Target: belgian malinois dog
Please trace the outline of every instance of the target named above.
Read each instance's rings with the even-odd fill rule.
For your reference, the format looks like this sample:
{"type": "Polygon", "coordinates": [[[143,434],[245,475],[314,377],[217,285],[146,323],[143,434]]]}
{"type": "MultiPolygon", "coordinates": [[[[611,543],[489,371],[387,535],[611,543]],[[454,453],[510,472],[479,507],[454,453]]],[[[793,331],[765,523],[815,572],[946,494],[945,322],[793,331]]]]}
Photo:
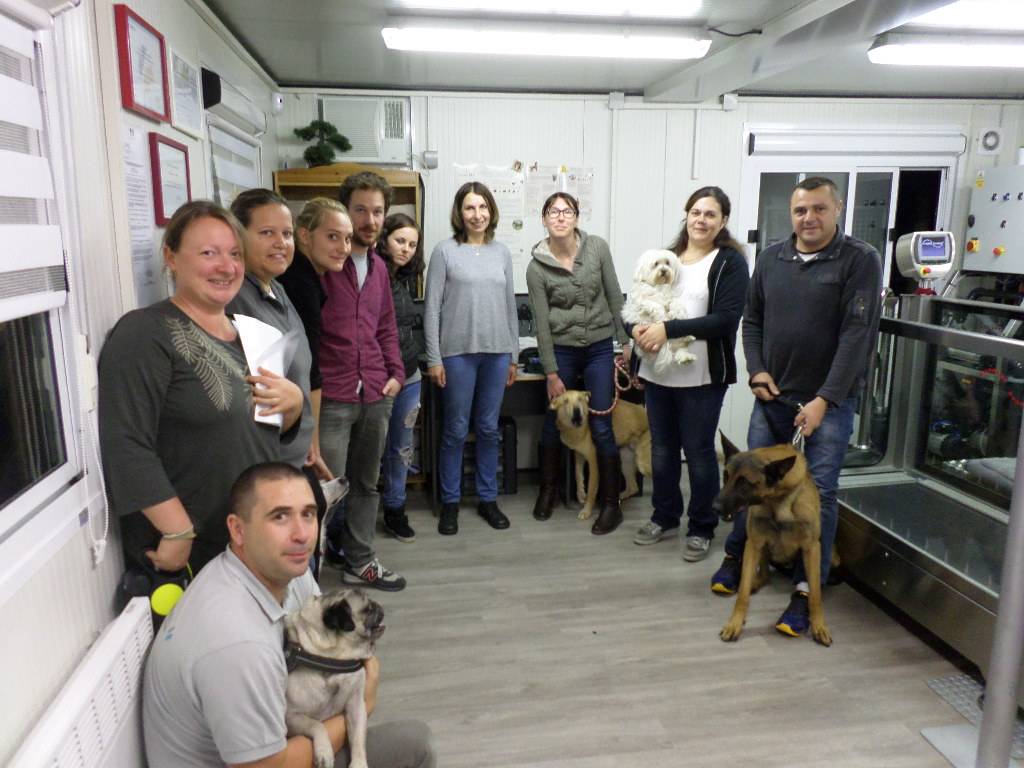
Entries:
{"type": "Polygon", "coordinates": [[[805,457],[788,443],[741,452],[722,434],[721,440],[726,462],[723,477],[722,489],[713,503],[713,508],[723,521],[732,521],[739,509],[747,508],[746,532],[747,537],[742,560],[740,583],[732,615],[719,634],[725,642],[739,639],[745,621],[751,594],[767,582],[769,561],[788,564],[801,552],[809,587],[808,603],[811,632],[814,640],[828,647],[832,642],[823,614],[820,574],[820,499],[818,491],[808,472],[805,457]]]}

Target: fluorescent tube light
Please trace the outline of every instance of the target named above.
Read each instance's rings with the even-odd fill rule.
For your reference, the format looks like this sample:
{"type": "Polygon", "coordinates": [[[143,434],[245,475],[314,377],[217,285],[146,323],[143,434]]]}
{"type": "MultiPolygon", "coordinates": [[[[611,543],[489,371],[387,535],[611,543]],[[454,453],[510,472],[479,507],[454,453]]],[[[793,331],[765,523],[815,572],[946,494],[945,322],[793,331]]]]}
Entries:
{"type": "Polygon", "coordinates": [[[399,0],[399,4],[407,9],[470,12],[477,14],[525,14],[646,18],[692,18],[699,12],[702,4],[701,0],[479,0],[399,0]]]}
{"type": "Polygon", "coordinates": [[[1001,35],[949,35],[902,33],[887,33],[878,37],[868,53],[869,60],[876,64],[959,67],[998,67],[1003,68],[1024,67],[1024,37],[1001,35]]]}
{"type": "Polygon", "coordinates": [[[1002,31],[1024,31],[1024,4],[1019,0],[959,0],[959,1],[933,11],[914,19],[909,23],[915,26],[922,26],[958,29],[986,29],[1002,31]]]}
{"type": "Polygon", "coordinates": [[[633,31],[616,33],[608,31],[554,31],[546,26],[535,31],[522,28],[502,29],[490,25],[471,29],[464,27],[384,27],[381,33],[387,48],[394,50],[448,53],[569,57],[684,60],[704,57],[712,40],[680,35],[637,34],[633,31]]]}

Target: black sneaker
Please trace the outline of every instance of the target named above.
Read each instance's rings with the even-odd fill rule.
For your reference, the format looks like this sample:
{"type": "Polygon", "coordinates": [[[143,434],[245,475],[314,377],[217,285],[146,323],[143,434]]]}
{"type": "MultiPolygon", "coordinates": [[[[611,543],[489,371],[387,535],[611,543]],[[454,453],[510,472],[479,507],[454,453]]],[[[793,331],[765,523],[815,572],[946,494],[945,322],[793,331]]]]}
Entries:
{"type": "Polygon", "coordinates": [[[493,528],[497,530],[503,530],[510,527],[510,521],[498,507],[495,501],[481,501],[478,505],[478,514],[493,528]]]}
{"type": "Polygon", "coordinates": [[[711,582],[711,590],[717,594],[726,595],[732,595],[737,591],[741,574],[741,561],[729,555],[725,555],[721,565],[712,577],[711,582]]]}
{"type": "Polygon", "coordinates": [[[458,516],[459,508],[457,503],[444,503],[441,508],[438,525],[438,533],[442,535],[454,535],[458,533],[458,516]]]}
{"type": "Polygon", "coordinates": [[[404,505],[397,508],[384,508],[383,521],[383,526],[386,532],[401,542],[408,543],[415,541],[415,531],[410,527],[404,505]]]}
{"type": "Polygon", "coordinates": [[[809,624],[809,617],[808,594],[802,591],[793,591],[789,604],[775,625],[776,630],[783,634],[793,637],[799,637],[807,631],[809,624]]]}

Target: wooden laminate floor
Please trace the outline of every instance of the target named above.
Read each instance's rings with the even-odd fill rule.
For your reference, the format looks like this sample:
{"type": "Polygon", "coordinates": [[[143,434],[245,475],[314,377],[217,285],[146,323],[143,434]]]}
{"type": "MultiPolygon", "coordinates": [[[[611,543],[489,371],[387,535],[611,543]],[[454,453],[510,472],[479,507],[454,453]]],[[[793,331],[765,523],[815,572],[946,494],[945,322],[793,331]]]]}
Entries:
{"type": "MultiPolygon", "coordinates": [[[[625,503],[626,523],[610,536],[596,537],[575,517],[577,506],[559,509],[551,520],[540,524],[530,516],[536,486],[522,485],[519,496],[498,498],[513,523],[509,531],[492,531],[465,501],[457,537],[441,537],[423,496],[411,496],[409,510],[417,541],[404,545],[379,533],[378,552],[384,564],[406,576],[410,585],[402,593],[373,593],[385,607],[387,629],[379,645],[383,679],[375,721],[417,717],[430,724],[443,768],[555,768],[722,766],[798,766],[940,768],[949,764],[919,735],[922,727],[962,723],[963,719],[926,686],[929,679],[958,672],[947,660],[845,584],[830,588],[825,593],[826,617],[835,642],[831,648],[777,634],[772,625],[788,602],[789,584],[780,574],[753,599],[745,631],[738,643],[724,644],[716,635],[732,608],[732,599],[713,595],[707,585],[722,556],[723,529],[705,562],[684,563],[678,539],[643,548],[632,544],[633,531],[649,516],[649,495],[625,503]]],[[[337,573],[328,569],[322,580],[326,589],[338,584],[337,573]]]]}

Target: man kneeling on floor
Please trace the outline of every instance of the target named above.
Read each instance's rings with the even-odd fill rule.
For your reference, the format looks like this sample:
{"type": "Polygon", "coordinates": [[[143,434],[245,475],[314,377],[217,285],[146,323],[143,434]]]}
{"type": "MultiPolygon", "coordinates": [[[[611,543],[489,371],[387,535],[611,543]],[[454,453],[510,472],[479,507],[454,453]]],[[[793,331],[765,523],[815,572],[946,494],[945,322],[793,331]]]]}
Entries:
{"type": "MultiPolygon", "coordinates": [[[[235,766],[307,768],[313,764],[312,742],[304,736],[286,738],[285,703],[287,672],[283,648],[283,617],[319,591],[307,564],[317,539],[317,512],[312,492],[304,474],[286,463],[257,464],[243,472],[232,487],[228,520],[230,547],[207,565],[187,590],[156,636],[146,665],[143,690],[145,750],[150,768],[235,766]]],[[[408,720],[368,728],[367,752],[370,768],[433,768],[436,764],[426,724],[408,720]]],[[[344,716],[339,715],[324,721],[341,767],[348,765],[344,716]]],[[[372,713],[376,700],[380,664],[373,657],[367,663],[366,707],[372,713]]]]}

